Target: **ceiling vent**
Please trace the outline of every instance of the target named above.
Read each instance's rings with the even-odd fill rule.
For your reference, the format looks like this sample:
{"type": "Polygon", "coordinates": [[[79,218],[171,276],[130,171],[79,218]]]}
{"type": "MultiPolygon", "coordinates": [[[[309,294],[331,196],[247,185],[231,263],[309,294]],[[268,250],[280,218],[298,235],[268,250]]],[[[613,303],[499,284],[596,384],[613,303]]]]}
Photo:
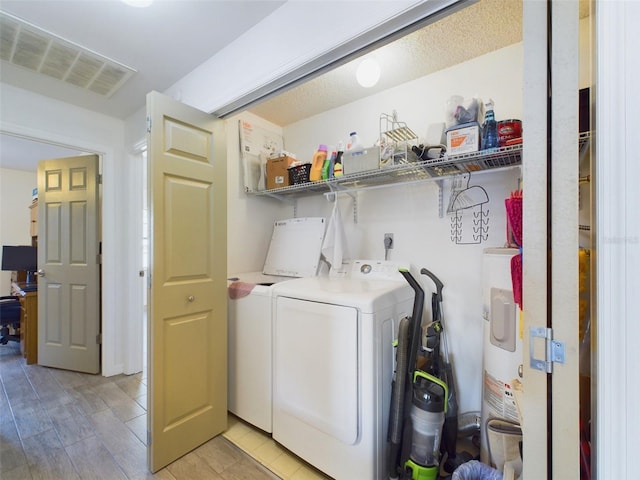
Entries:
{"type": "Polygon", "coordinates": [[[129,67],[80,46],[4,12],[0,12],[0,58],[10,63],[45,75],[106,97],[110,96],[124,84],[137,71],[129,67]]]}

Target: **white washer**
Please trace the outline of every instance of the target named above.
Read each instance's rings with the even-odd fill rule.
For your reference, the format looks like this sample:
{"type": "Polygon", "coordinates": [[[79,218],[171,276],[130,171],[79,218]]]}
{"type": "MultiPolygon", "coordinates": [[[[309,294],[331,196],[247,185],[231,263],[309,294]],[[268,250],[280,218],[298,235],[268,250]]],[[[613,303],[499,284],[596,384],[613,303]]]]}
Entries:
{"type": "Polygon", "coordinates": [[[263,271],[234,274],[229,277],[228,324],[228,410],[246,421],[267,432],[272,432],[272,295],[273,285],[293,278],[316,275],[318,269],[326,219],[315,217],[284,220],[275,222],[272,236],[263,271]],[[233,295],[234,288],[245,289],[245,296],[233,295]]]}
{"type": "Polygon", "coordinates": [[[380,480],[387,478],[387,436],[394,358],[393,342],[401,319],[412,314],[414,292],[398,271],[398,263],[377,261],[354,261],[344,278],[319,277],[294,280],[276,285],[273,292],[274,316],[274,377],[273,438],[308,462],[337,480],[355,479],[380,480]]]}

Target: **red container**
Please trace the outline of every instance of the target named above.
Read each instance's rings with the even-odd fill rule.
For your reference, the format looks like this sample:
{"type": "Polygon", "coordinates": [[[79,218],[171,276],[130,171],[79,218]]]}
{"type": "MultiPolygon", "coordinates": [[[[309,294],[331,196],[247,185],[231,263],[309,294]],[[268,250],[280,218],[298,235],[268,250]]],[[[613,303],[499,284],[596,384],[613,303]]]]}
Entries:
{"type": "Polygon", "coordinates": [[[513,119],[509,119],[507,120],[502,120],[497,123],[498,137],[498,142],[500,147],[507,145],[507,142],[514,139],[522,137],[522,124],[521,120],[513,119]]]}

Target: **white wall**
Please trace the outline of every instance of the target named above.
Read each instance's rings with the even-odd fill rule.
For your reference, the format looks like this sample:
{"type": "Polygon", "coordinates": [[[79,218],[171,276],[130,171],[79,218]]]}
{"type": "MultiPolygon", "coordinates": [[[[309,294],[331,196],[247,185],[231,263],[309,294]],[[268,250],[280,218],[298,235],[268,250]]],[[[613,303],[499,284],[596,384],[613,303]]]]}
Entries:
{"type": "MultiPolygon", "coordinates": [[[[32,202],[32,189],[37,186],[36,172],[0,168],[0,246],[7,245],[31,245],[30,228],[30,214],[29,207],[32,202]]],[[[0,276],[0,295],[9,295],[11,286],[10,281],[11,272],[1,271],[0,276]]]]}
{"type": "Polygon", "coordinates": [[[315,2],[290,0],[265,19],[169,88],[165,93],[170,96],[204,111],[211,112],[268,84],[295,71],[298,67],[316,62],[315,68],[323,67],[326,62],[320,60],[325,53],[338,50],[345,54],[351,53],[355,49],[377,40],[387,34],[386,24],[398,29],[414,22],[417,15],[425,15],[456,3],[461,0],[426,0],[362,1],[344,0],[329,2],[315,2]],[[310,36],[309,31],[319,32],[310,36]]]}
{"type": "Polygon", "coordinates": [[[227,139],[227,203],[227,229],[228,245],[227,270],[230,274],[262,270],[271,237],[274,220],[293,217],[293,208],[285,203],[268,198],[249,195],[245,194],[243,169],[240,154],[238,121],[242,119],[266,130],[282,134],[282,128],[250,113],[246,112],[226,119],[227,139]]]}
{"type": "MultiPolygon", "coordinates": [[[[505,242],[505,224],[504,199],[518,187],[519,168],[502,172],[472,175],[470,184],[484,187],[489,197],[489,233],[487,241],[476,245],[458,245],[451,241],[450,216],[438,217],[438,186],[434,181],[358,192],[358,224],[354,223],[352,199],[344,194],[339,201],[352,258],[384,258],[383,233],[394,233],[394,247],[389,259],[410,262],[426,293],[425,320],[431,319],[430,297],[435,287],[428,277],[418,275],[423,266],[433,272],[444,284],[444,316],[459,389],[461,411],[480,411],[482,368],[482,309],[481,270],[482,252],[485,247],[503,246],[505,242]]],[[[456,66],[285,127],[284,132],[286,148],[301,157],[310,159],[318,143],[336,144],[340,139],[346,143],[349,131],[357,130],[366,146],[378,139],[380,114],[397,110],[398,117],[423,138],[429,123],[443,121],[446,98],[454,94],[494,99],[497,119],[522,118],[523,53],[522,44],[516,44],[456,66]]],[[[298,199],[298,216],[331,216],[331,206],[322,195],[298,199]]],[[[446,208],[450,191],[449,182],[445,182],[444,199],[446,208]]],[[[274,201],[267,198],[258,198],[263,202],[274,201]]]]}
{"type": "Polygon", "coordinates": [[[123,327],[127,319],[122,307],[127,304],[127,289],[122,286],[128,274],[137,275],[137,266],[128,266],[125,247],[131,239],[118,228],[126,223],[123,212],[128,212],[129,189],[126,180],[128,173],[124,155],[124,125],[123,121],[64,103],[5,84],[0,84],[0,130],[34,139],[42,139],[65,146],[74,147],[79,150],[100,154],[103,179],[102,198],[102,232],[103,270],[102,274],[103,374],[110,375],[123,372],[122,357],[123,338],[126,332],[123,327]]]}

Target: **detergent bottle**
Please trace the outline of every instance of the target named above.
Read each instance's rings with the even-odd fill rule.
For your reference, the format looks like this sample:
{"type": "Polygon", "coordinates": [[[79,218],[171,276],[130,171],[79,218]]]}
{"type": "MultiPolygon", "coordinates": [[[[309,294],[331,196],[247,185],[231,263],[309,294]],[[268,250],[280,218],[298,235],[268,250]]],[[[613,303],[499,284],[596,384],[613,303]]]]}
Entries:
{"type": "Polygon", "coordinates": [[[357,133],[357,132],[354,131],[350,133],[350,143],[348,146],[347,150],[351,152],[358,152],[364,150],[364,147],[361,142],[357,133]]]}
{"type": "Polygon", "coordinates": [[[315,152],[312,163],[309,180],[313,182],[322,180],[322,172],[325,161],[327,157],[327,146],[323,144],[320,144],[317,151],[315,152]]]}
{"type": "Polygon", "coordinates": [[[343,176],[343,164],[342,166],[343,148],[344,148],[342,142],[338,144],[336,156],[334,160],[333,171],[333,177],[338,178],[343,176]]]}
{"type": "Polygon", "coordinates": [[[327,157],[324,163],[322,171],[322,180],[326,180],[333,177],[333,167],[335,159],[336,152],[332,150],[331,155],[327,155],[327,157]]]}

